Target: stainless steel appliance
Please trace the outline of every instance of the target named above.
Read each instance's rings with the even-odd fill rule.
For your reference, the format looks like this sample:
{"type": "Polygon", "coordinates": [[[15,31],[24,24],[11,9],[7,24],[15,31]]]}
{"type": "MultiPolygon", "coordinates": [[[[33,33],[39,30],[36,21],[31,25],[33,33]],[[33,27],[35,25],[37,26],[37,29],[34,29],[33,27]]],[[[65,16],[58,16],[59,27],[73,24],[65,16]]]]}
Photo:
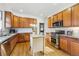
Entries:
{"type": "Polygon", "coordinates": [[[40,23],[39,26],[40,27],[39,30],[39,34],[44,35],[44,23],[40,23]]]}
{"type": "Polygon", "coordinates": [[[63,19],[62,21],[58,21],[52,24],[54,28],[55,27],[63,27],[63,19]]]}
{"type": "Polygon", "coordinates": [[[60,36],[61,34],[65,34],[65,31],[63,30],[56,30],[56,31],[51,33],[51,43],[54,44],[55,47],[58,48],[59,48],[59,42],[60,36]]]}

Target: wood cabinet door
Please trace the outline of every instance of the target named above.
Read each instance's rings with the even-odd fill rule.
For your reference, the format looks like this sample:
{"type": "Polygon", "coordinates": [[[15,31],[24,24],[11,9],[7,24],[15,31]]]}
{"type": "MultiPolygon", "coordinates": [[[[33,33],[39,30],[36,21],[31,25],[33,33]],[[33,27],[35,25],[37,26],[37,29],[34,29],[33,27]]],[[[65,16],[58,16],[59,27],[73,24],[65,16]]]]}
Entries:
{"type": "Polygon", "coordinates": [[[49,17],[48,20],[48,28],[51,28],[51,17],[49,17]]]}
{"type": "Polygon", "coordinates": [[[77,5],[72,7],[72,26],[79,26],[79,4],[77,4],[77,5]]]}
{"type": "Polygon", "coordinates": [[[58,16],[58,21],[62,21],[63,19],[63,13],[61,12],[57,14],[58,16]]]}
{"type": "Polygon", "coordinates": [[[60,40],[60,48],[65,51],[67,52],[67,39],[64,38],[66,37],[61,37],[60,40]]]}
{"type": "Polygon", "coordinates": [[[58,15],[57,14],[52,17],[54,17],[53,20],[54,18],[54,23],[58,21],[58,17],[57,19],[58,15]]]}
{"type": "Polygon", "coordinates": [[[14,20],[13,24],[14,22],[14,27],[17,28],[19,28],[20,24],[19,23],[19,17],[15,16],[14,15],[14,20]]]}
{"type": "Polygon", "coordinates": [[[28,18],[24,18],[24,25],[25,29],[27,27],[29,27],[29,19],[28,18]]]}
{"type": "Polygon", "coordinates": [[[7,11],[5,11],[5,20],[6,24],[5,22],[6,27],[11,27],[11,12],[7,11]]]}
{"type": "Polygon", "coordinates": [[[25,19],[22,17],[20,17],[19,22],[20,26],[18,27],[23,28],[24,28],[25,24],[24,23],[25,19]]]}
{"type": "Polygon", "coordinates": [[[33,19],[32,18],[33,24],[37,24],[37,19],[33,19]]]}
{"type": "Polygon", "coordinates": [[[72,41],[71,44],[71,55],[79,56],[79,43],[74,41],[72,41]]]}
{"type": "Polygon", "coordinates": [[[20,34],[18,34],[18,38],[17,42],[25,42],[24,33],[20,34]]]}
{"type": "Polygon", "coordinates": [[[11,12],[11,26],[13,29],[14,25],[14,20],[13,16],[14,16],[11,12]]]}
{"type": "Polygon", "coordinates": [[[49,17],[48,20],[48,28],[51,28],[52,26],[52,17],[49,17]]]}
{"type": "Polygon", "coordinates": [[[17,40],[17,35],[12,37],[11,36],[10,41],[11,51],[12,51],[16,44],[17,40]]]}
{"type": "Polygon", "coordinates": [[[63,26],[71,26],[71,8],[67,9],[63,11],[63,26]]]}
{"type": "Polygon", "coordinates": [[[24,33],[24,37],[25,41],[30,41],[30,33],[24,33]]]}
{"type": "Polygon", "coordinates": [[[1,55],[1,43],[0,45],[0,57],[1,55]]]}
{"type": "Polygon", "coordinates": [[[5,51],[5,54],[3,55],[9,56],[11,52],[11,50],[10,41],[8,41],[10,40],[6,41],[2,44],[5,51]]]}

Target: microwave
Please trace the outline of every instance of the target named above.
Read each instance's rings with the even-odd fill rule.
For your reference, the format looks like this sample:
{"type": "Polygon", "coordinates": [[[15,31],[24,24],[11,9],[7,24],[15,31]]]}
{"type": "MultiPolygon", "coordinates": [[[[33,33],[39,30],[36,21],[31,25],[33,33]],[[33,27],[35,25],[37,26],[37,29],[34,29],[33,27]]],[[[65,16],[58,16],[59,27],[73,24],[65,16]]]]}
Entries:
{"type": "Polygon", "coordinates": [[[59,21],[54,23],[53,22],[53,27],[63,27],[63,21],[59,21]]]}

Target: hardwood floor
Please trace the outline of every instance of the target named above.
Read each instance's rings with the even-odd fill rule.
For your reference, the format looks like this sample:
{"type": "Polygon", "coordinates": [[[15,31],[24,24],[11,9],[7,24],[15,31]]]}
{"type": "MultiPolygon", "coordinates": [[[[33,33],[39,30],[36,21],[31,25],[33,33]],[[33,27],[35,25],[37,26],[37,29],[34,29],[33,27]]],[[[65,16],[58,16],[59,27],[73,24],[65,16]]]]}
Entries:
{"type": "Polygon", "coordinates": [[[46,42],[46,44],[44,48],[44,56],[69,56],[69,54],[65,53],[65,52],[54,47],[50,44],[46,42]]]}
{"type": "Polygon", "coordinates": [[[31,56],[32,55],[31,52],[32,54],[30,47],[30,43],[29,42],[26,42],[22,43],[17,43],[17,44],[12,52],[10,56],[31,56]]]}
{"type": "MultiPolygon", "coordinates": [[[[32,52],[30,48],[30,43],[29,42],[26,42],[22,43],[17,43],[17,44],[12,52],[10,56],[32,56],[32,52]]],[[[49,44],[46,44],[45,48],[44,46],[44,51],[40,51],[36,53],[35,52],[35,56],[69,56],[69,55],[61,50],[57,49],[49,44]]]]}

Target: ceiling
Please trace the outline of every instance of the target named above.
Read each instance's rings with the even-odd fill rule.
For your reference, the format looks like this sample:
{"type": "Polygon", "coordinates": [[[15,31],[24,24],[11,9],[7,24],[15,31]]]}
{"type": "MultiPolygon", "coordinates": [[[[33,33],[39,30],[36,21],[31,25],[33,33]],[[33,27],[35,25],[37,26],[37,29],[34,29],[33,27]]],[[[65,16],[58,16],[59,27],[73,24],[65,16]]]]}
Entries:
{"type": "Polygon", "coordinates": [[[67,8],[75,4],[76,3],[0,3],[0,9],[3,10],[9,10],[15,12],[13,13],[18,13],[19,14],[32,16],[41,18],[45,18],[50,15],[52,15],[64,9],[65,8],[67,8]]]}

